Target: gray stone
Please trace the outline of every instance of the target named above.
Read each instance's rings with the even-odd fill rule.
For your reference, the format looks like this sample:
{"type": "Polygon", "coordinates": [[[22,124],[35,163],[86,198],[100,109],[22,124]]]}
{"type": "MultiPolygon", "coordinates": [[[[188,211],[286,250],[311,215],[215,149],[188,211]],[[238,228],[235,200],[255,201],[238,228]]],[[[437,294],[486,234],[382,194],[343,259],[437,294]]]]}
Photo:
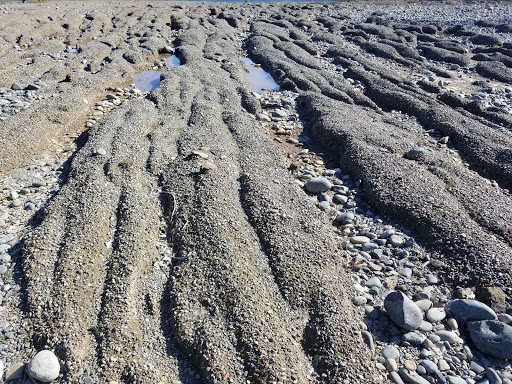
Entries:
{"type": "Polygon", "coordinates": [[[453,301],[450,305],[449,309],[452,315],[457,319],[461,318],[465,318],[469,321],[492,320],[496,318],[495,312],[485,304],[475,300],[465,299],[458,299],[453,301]]]}
{"type": "Polygon", "coordinates": [[[349,199],[345,196],[340,194],[335,194],[333,198],[333,201],[338,204],[345,204],[348,200],[349,199]]]}
{"type": "Polygon", "coordinates": [[[421,300],[415,301],[415,303],[423,312],[427,312],[433,305],[432,301],[431,301],[427,299],[423,299],[421,300]]]}
{"type": "Polygon", "coordinates": [[[429,321],[433,323],[437,323],[442,321],[446,316],[446,312],[441,308],[432,308],[427,311],[426,316],[429,321]]]}
{"type": "Polygon", "coordinates": [[[5,381],[7,382],[17,380],[23,378],[23,375],[25,366],[23,363],[19,362],[13,362],[7,369],[5,373],[5,381]]]}
{"type": "Polygon", "coordinates": [[[355,305],[360,306],[365,305],[367,303],[367,299],[363,296],[357,296],[352,299],[352,300],[355,305]]]}
{"type": "Polygon", "coordinates": [[[386,359],[385,364],[386,369],[391,372],[395,372],[398,371],[398,365],[395,359],[386,359]]]}
{"type": "Polygon", "coordinates": [[[406,382],[412,384],[430,384],[430,382],[418,375],[414,373],[410,373],[407,369],[403,368],[402,367],[399,371],[400,377],[406,382]]]}
{"type": "Polygon", "coordinates": [[[256,115],[257,120],[266,122],[270,122],[271,120],[271,119],[267,114],[263,113],[260,113],[256,115]]]}
{"type": "Polygon", "coordinates": [[[410,150],[405,156],[407,159],[416,160],[429,155],[433,152],[430,148],[424,147],[415,147],[410,150]]]}
{"type": "Polygon", "coordinates": [[[390,244],[395,247],[398,247],[402,245],[404,241],[400,236],[393,234],[395,235],[392,235],[388,238],[387,243],[390,244]]]}
{"type": "Polygon", "coordinates": [[[508,314],[504,313],[501,313],[497,315],[499,321],[500,321],[506,324],[512,324],[512,316],[508,314]]]}
{"type": "Polygon", "coordinates": [[[385,359],[393,359],[398,360],[400,356],[400,351],[395,346],[391,345],[387,345],[382,349],[381,354],[385,359]]]}
{"type": "Polygon", "coordinates": [[[451,376],[446,376],[446,381],[450,384],[467,384],[466,380],[465,380],[459,376],[455,376],[449,375],[451,376]]]}
{"type": "Polygon", "coordinates": [[[421,365],[427,370],[427,372],[431,373],[438,370],[438,368],[436,364],[433,361],[425,359],[421,361],[421,365]]]}
{"type": "Polygon", "coordinates": [[[332,185],[330,181],[327,179],[323,177],[315,177],[311,179],[306,182],[305,187],[310,193],[318,193],[325,192],[331,189],[332,185]]]}
{"type": "Polygon", "coordinates": [[[458,325],[457,321],[453,318],[449,318],[448,320],[447,318],[447,324],[449,328],[453,330],[457,330],[458,329],[458,325]]]}
{"type": "Polygon", "coordinates": [[[397,372],[390,372],[389,375],[390,380],[395,384],[404,384],[403,380],[401,378],[397,372]]]}
{"type": "Polygon", "coordinates": [[[446,341],[450,343],[450,344],[455,343],[459,341],[459,337],[454,332],[450,331],[442,330],[440,330],[435,332],[435,334],[439,337],[441,341],[446,341]]]}
{"type": "Polygon", "coordinates": [[[403,268],[398,272],[403,276],[409,278],[412,276],[412,269],[410,268],[403,268]]]}
{"type": "Polygon", "coordinates": [[[364,236],[354,236],[350,238],[351,243],[356,244],[364,244],[369,242],[370,240],[368,237],[364,236]]]}
{"type": "Polygon", "coordinates": [[[30,376],[35,379],[44,382],[51,382],[55,380],[59,376],[60,370],[60,365],[58,359],[53,352],[48,350],[44,350],[37,353],[28,364],[27,370],[30,376]]]}
{"type": "Polygon", "coordinates": [[[402,340],[415,345],[420,345],[425,341],[426,337],[425,335],[419,333],[413,332],[409,332],[402,335],[402,340]]]}
{"type": "Polygon", "coordinates": [[[502,380],[499,375],[493,368],[489,367],[488,367],[486,371],[486,375],[489,380],[490,384],[502,384],[502,380]]]}
{"type": "Polygon", "coordinates": [[[366,281],[366,286],[369,287],[376,287],[381,288],[382,286],[382,284],[379,278],[377,277],[372,277],[366,281]]]}
{"type": "Polygon", "coordinates": [[[475,361],[471,361],[469,365],[469,368],[474,372],[478,374],[479,374],[485,371],[485,368],[480,365],[476,362],[475,361]]]}
{"type": "Polygon", "coordinates": [[[430,285],[434,285],[438,283],[438,278],[435,276],[431,274],[430,274],[426,276],[427,283],[430,285]]]}
{"type": "Polygon", "coordinates": [[[495,320],[485,320],[468,323],[468,328],[471,339],[478,349],[482,352],[492,356],[504,359],[512,359],[512,326],[506,324],[495,320]]]}
{"type": "Polygon", "coordinates": [[[375,348],[373,336],[370,332],[366,331],[362,331],[361,333],[363,340],[368,347],[373,353],[375,350],[375,348]]]}
{"type": "Polygon", "coordinates": [[[438,362],[438,367],[440,371],[446,371],[450,369],[450,367],[448,363],[443,359],[439,359],[438,362]]]}
{"type": "Polygon", "coordinates": [[[3,265],[0,265],[0,274],[2,274],[2,275],[6,273],[8,269],[7,266],[3,265]]]}
{"type": "Polygon", "coordinates": [[[168,45],[164,46],[161,50],[162,53],[170,54],[174,53],[174,49],[170,46],[166,46],[168,45]]]}
{"type": "Polygon", "coordinates": [[[419,328],[423,320],[423,314],[420,308],[411,300],[401,292],[397,291],[393,291],[386,296],[384,300],[384,306],[389,316],[394,323],[403,328],[409,330],[414,330],[419,328]]]}
{"type": "Polygon", "coordinates": [[[419,330],[424,332],[428,332],[432,331],[433,327],[432,323],[426,321],[422,321],[422,323],[419,328],[419,330]]]}
{"type": "Polygon", "coordinates": [[[341,223],[345,223],[350,222],[354,219],[354,213],[352,212],[346,212],[342,213],[336,217],[336,221],[341,223]]]}
{"type": "Polygon", "coordinates": [[[386,239],[395,234],[395,230],[390,229],[388,230],[383,231],[379,237],[379,238],[384,239],[386,239]]]}

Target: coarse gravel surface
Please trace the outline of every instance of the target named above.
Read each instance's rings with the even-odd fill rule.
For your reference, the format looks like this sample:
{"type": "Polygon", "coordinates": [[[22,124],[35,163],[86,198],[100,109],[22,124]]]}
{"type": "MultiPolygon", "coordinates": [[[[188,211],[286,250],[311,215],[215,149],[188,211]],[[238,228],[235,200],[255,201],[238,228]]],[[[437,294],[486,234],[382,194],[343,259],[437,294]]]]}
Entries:
{"type": "Polygon", "coordinates": [[[509,2],[371,2],[326,3],[90,2],[0,3],[0,370],[6,382],[117,383],[512,383],[509,347],[512,340],[512,14],[509,2]],[[280,90],[253,92],[245,77],[251,60],[274,78],[280,90]],[[153,76],[143,86],[154,85],[150,92],[136,88],[145,75],[153,76]]]}

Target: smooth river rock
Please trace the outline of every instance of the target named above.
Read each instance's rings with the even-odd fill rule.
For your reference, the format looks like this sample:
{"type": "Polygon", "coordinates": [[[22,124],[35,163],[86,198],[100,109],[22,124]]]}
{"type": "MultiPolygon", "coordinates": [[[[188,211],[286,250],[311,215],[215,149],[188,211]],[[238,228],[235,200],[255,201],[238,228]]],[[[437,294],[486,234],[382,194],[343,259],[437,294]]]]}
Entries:
{"type": "Polygon", "coordinates": [[[60,365],[58,359],[53,352],[48,350],[44,350],[37,353],[32,359],[28,365],[27,370],[31,377],[42,382],[51,382],[55,380],[59,375],[60,369],[60,365]]]}
{"type": "Polygon", "coordinates": [[[331,182],[327,179],[323,177],[315,177],[311,179],[305,184],[306,189],[311,193],[318,193],[325,192],[331,189],[333,187],[332,186],[331,182]]]}
{"type": "Polygon", "coordinates": [[[464,299],[458,299],[453,301],[450,305],[449,309],[454,318],[465,318],[469,321],[492,320],[496,319],[496,315],[494,311],[489,307],[483,303],[476,300],[464,299]]]}

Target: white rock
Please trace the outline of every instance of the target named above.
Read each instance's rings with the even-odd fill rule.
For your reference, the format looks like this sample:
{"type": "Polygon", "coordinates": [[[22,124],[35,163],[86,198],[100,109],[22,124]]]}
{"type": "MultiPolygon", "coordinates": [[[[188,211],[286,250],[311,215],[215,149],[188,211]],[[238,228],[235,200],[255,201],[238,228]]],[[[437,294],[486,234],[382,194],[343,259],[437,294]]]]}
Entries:
{"type": "Polygon", "coordinates": [[[60,370],[60,365],[58,359],[53,352],[48,350],[44,350],[37,353],[32,359],[29,363],[27,369],[30,376],[35,379],[46,383],[54,381],[59,376],[60,370]]]}

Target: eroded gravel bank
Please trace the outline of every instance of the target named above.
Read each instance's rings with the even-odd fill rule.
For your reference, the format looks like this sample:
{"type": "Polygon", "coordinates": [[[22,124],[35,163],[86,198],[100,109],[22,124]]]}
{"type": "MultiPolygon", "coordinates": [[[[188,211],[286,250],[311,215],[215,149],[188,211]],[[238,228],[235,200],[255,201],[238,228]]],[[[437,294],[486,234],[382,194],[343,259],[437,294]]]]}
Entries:
{"type": "Polygon", "coordinates": [[[4,339],[3,363],[26,362],[40,348],[52,349],[60,360],[60,382],[220,383],[321,382],[332,383],[421,382],[510,382],[510,364],[476,349],[467,333],[466,320],[450,303],[453,299],[477,298],[492,308],[486,312],[506,325],[511,309],[512,156],[511,109],[512,56],[510,10],[506,4],[317,4],[259,5],[159,2],[150,4],[122,3],[1,4],[0,91],[0,172],[4,194],[0,214],[4,291],[2,319],[4,339]],[[174,47],[182,65],[162,72],[160,87],[146,95],[114,88],[132,83],[133,74],[151,67],[168,45],[174,47]],[[275,77],[283,92],[253,95],[245,83],[241,55],[247,55],[275,77]],[[418,326],[401,323],[384,299],[390,291],[400,291],[417,302],[399,309],[420,316],[418,326]],[[309,181],[323,176],[327,190],[313,190],[309,181]],[[87,126],[75,152],[66,138],[78,136],[87,126]],[[399,347],[398,357],[388,351],[393,344],[399,347]]]}

